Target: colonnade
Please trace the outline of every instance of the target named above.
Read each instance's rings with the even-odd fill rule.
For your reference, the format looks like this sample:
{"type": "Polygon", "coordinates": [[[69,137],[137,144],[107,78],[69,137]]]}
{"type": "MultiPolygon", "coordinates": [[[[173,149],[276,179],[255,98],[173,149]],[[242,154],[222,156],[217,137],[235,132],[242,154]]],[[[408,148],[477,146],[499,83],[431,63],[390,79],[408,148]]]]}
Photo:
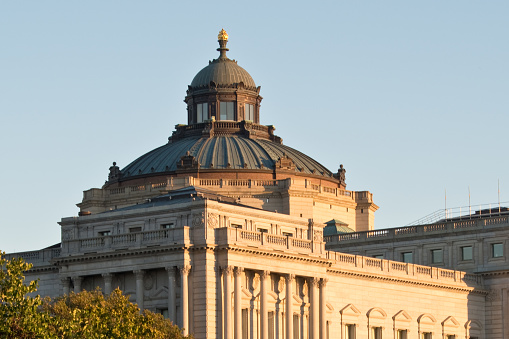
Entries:
{"type": "MultiPolygon", "coordinates": [[[[223,281],[223,338],[229,338],[242,339],[242,288],[241,279],[244,269],[240,267],[226,266],[222,267],[223,281]],[[232,288],[231,284],[232,278],[232,274],[234,278],[233,289],[233,308],[231,303],[232,288]]],[[[310,299],[309,314],[310,318],[309,327],[309,339],[326,339],[326,285],[328,280],[314,277],[307,277],[310,293],[310,299]]],[[[270,270],[257,271],[260,278],[260,293],[259,297],[260,325],[259,331],[261,339],[269,339],[269,321],[268,316],[269,312],[268,301],[269,292],[271,291],[270,285],[270,270]]],[[[285,339],[301,339],[299,338],[294,338],[294,330],[293,317],[295,311],[300,313],[300,309],[294,311],[293,308],[293,285],[296,277],[292,274],[284,274],[286,287],[285,300],[285,339]]],[[[277,338],[276,333],[273,338],[277,338]]]]}
{"type": "MultiPolygon", "coordinates": [[[[177,270],[179,271],[181,291],[181,314],[179,326],[183,328],[183,334],[187,336],[189,329],[189,302],[188,279],[191,268],[190,264],[176,267],[172,266],[166,267],[168,278],[168,317],[172,322],[177,323],[177,302],[176,293],[177,287],[176,282],[177,274],[177,270]]],[[[133,270],[136,281],[136,302],[141,311],[144,309],[144,282],[145,270],[133,270]]],[[[73,291],[78,294],[82,289],[83,276],[74,276],[70,278],[66,277],[61,279],[63,294],[69,294],[70,290],[70,282],[72,281],[74,286],[73,291]]],[[[114,275],[113,273],[103,273],[102,276],[104,284],[103,294],[109,295],[112,291],[112,282],[114,275]]]]}

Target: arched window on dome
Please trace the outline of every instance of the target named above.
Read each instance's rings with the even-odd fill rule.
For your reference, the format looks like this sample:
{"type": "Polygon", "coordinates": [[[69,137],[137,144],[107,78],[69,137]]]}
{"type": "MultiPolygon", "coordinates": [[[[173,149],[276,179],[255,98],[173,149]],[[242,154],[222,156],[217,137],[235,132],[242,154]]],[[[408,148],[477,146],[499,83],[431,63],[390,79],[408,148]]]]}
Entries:
{"type": "Polygon", "coordinates": [[[201,103],[197,104],[197,123],[201,123],[208,119],[208,103],[201,103]]]}
{"type": "Polygon", "coordinates": [[[235,107],[234,102],[220,102],[220,120],[234,120],[234,113],[235,107]]]}

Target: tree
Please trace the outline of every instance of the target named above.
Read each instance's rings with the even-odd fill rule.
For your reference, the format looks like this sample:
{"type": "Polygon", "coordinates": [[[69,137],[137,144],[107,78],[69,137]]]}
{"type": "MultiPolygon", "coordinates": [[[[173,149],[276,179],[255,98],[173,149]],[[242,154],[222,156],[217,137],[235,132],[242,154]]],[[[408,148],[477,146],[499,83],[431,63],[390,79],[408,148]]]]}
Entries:
{"type": "Polygon", "coordinates": [[[48,298],[44,300],[43,309],[54,320],[50,326],[50,332],[55,334],[59,338],[134,338],[161,339],[166,338],[177,339],[184,338],[179,328],[161,315],[146,310],[141,314],[139,308],[128,300],[119,289],[114,290],[109,296],[105,297],[99,288],[94,291],[83,291],[79,293],[72,292],[68,295],[56,299],[52,301],[48,298]]]}
{"type": "Polygon", "coordinates": [[[33,294],[37,291],[38,281],[33,281],[25,285],[24,272],[30,269],[32,265],[25,262],[20,257],[9,260],[5,259],[5,253],[0,251],[0,338],[11,339],[36,339],[107,338],[179,339],[190,338],[183,336],[179,328],[161,315],[146,310],[140,314],[140,309],[117,289],[105,297],[99,289],[89,292],[71,293],[55,299],[46,298],[42,301],[39,296],[32,297],[28,294],[33,294]]]}
{"type": "Polygon", "coordinates": [[[31,264],[24,262],[22,258],[17,258],[10,260],[5,259],[5,253],[0,251],[0,338],[46,338],[45,331],[48,318],[42,313],[37,310],[42,303],[40,296],[30,297],[29,294],[37,291],[38,281],[33,281],[26,285],[23,273],[31,268],[31,264]]]}

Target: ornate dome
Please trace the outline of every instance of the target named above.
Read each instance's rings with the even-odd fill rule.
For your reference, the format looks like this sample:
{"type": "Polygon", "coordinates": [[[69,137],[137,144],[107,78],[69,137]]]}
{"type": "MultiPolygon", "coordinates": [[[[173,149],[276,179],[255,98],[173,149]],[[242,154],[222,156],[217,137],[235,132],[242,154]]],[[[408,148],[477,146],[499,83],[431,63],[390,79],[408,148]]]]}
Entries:
{"type": "Polygon", "coordinates": [[[256,86],[254,81],[248,72],[240,66],[238,66],[236,61],[228,59],[229,58],[223,59],[219,58],[212,61],[195,76],[191,83],[190,87],[195,88],[205,87],[209,86],[212,81],[218,86],[226,86],[242,83],[247,87],[255,88],[256,86]]]}
{"type": "Polygon", "coordinates": [[[237,135],[226,135],[209,138],[205,137],[187,137],[171,143],[166,144],[143,155],[121,170],[123,180],[139,176],[148,176],[174,173],[180,169],[209,170],[224,170],[247,171],[260,170],[270,172],[277,168],[282,159],[287,160],[286,169],[308,175],[315,175],[332,178],[332,173],[319,163],[306,155],[292,148],[270,140],[260,139],[252,139],[237,135]],[[181,162],[190,159],[187,165],[181,162]]]}

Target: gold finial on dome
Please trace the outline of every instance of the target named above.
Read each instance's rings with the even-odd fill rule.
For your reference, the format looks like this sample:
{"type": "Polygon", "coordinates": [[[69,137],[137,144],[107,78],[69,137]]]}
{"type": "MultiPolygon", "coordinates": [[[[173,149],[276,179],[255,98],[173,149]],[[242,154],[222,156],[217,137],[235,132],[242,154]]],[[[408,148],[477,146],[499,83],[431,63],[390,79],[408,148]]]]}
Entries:
{"type": "Polygon", "coordinates": [[[218,40],[221,41],[228,41],[228,36],[227,32],[223,29],[222,28],[218,35],[218,40]]]}

